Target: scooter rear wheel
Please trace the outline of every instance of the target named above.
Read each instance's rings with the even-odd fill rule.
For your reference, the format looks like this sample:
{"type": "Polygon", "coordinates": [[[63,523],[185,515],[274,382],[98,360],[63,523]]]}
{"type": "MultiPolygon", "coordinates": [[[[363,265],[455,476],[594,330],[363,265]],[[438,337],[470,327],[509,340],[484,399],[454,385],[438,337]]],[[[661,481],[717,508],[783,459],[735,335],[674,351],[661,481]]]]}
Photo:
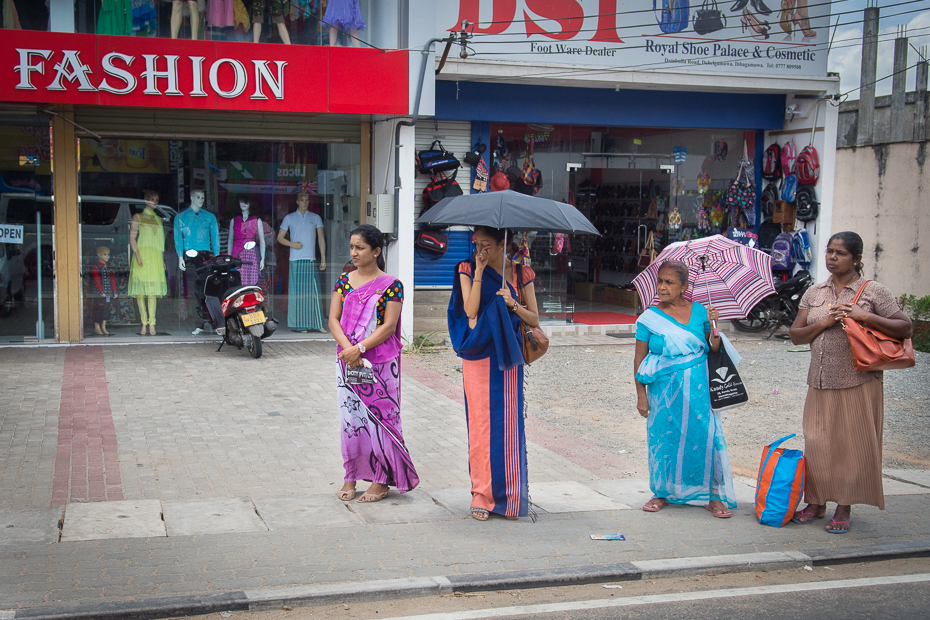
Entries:
{"type": "Polygon", "coordinates": [[[260,338],[250,334],[249,336],[249,340],[247,344],[247,348],[252,357],[256,359],[260,358],[262,354],[262,342],[260,338]]]}

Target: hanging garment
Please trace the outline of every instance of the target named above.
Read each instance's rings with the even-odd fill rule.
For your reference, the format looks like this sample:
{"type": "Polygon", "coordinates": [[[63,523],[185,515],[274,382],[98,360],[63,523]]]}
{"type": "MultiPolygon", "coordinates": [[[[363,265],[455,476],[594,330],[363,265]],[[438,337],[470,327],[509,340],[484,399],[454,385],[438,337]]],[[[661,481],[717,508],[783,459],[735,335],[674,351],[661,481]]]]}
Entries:
{"type": "Polygon", "coordinates": [[[98,16],[96,33],[104,35],[131,36],[133,29],[133,8],[131,0],[103,0],[98,16]]]}

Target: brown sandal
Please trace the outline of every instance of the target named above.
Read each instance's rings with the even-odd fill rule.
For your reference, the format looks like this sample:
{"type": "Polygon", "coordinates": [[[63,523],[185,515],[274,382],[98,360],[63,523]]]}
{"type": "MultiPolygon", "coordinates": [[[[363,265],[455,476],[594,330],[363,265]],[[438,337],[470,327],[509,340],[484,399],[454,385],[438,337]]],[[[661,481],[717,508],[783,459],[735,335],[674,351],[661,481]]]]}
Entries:
{"type": "Polygon", "coordinates": [[[652,498],[642,506],[642,510],[646,512],[658,512],[670,504],[662,498],[652,498]]]}
{"type": "Polygon", "coordinates": [[[376,495],[365,492],[357,501],[359,503],[374,503],[386,498],[388,495],[388,490],[376,495]]]}

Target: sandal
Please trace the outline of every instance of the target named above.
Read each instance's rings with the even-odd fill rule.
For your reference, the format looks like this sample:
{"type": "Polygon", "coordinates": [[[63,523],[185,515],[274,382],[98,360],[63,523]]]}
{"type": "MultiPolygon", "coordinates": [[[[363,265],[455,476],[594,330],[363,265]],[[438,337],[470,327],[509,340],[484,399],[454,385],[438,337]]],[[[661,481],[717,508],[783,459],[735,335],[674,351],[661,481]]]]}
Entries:
{"type": "Polygon", "coordinates": [[[388,490],[376,495],[365,492],[357,501],[359,503],[374,503],[386,498],[388,495],[388,490]]]}
{"type": "Polygon", "coordinates": [[[733,515],[730,510],[724,507],[716,506],[711,506],[711,504],[707,504],[703,507],[712,513],[715,518],[719,518],[724,519],[729,518],[733,515]]]}
{"type": "Polygon", "coordinates": [[[471,508],[471,514],[474,519],[481,521],[487,521],[489,518],[489,513],[487,510],[478,508],[471,508]]]}
{"type": "Polygon", "coordinates": [[[818,519],[823,519],[825,515],[823,513],[819,515],[814,512],[809,511],[805,510],[801,510],[801,511],[794,513],[799,516],[793,517],[791,521],[798,524],[808,524],[818,519]],[[806,520],[802,519],[807,516],[809,516],[812,518],[806,520]]]}
{"type": "Polygon", "coordinates": [[[355,498],[356,492],[353,488],[353,490],[340,490],[337,494],[338,498],[343,501],[350,501],[355,498]]]}
{"type": "Polygon", "coordinates": [[[843,529],[838,529],[833,526],[844,524],[848,526],[850,525],[850,521],[838,521],[831,517],[830,523],[825,528],[828,533],[835,534],[847,534],[850,530],[849,528],[843,529]]]}
{"type": "Polygon", "coordinates": [[[646,512],[658,512],[670,504],[662,498],[653,498],[643,505],[642,510],[646,512]]]}

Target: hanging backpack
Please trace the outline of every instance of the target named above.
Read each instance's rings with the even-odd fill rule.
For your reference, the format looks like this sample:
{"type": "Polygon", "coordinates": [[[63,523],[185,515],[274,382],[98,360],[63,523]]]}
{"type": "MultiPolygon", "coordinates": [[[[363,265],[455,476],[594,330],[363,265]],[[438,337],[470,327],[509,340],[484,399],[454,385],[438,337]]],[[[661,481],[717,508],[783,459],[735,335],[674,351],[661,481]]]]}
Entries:
{"type": "Polygon", "coordinates": [[[792,248],[794,261],[805,270],[810,268],[813,259],[810,244],[809,236],[806,230],[802,229],[793,233],[793,244],[792,248]]]}
{"type": "Polygon", "coordinates": [[[776,180],[782,176],[781,166],[780,147],[777,143],[773,143],[766,148],[763,156],[762,177],[767,180],[776,180]]]}
{"type": "Polygon", "coordinates": [[[445,198],[463,195],[463,191],[456,180],[456,174],[454,171],[451,176],[441,173],[434,175],[431,180],[422,193],[424,205],[420,215],[445,198]]]}
{"type": "Polygon", "coordinates": [[[819,178],[820,170],[819,157],[817,151],[811,144],[804,147],[798,156],[795,165],[795,172],[801,185],[808,185],[815,186],[819,178]]]}
{"type": "Polygon", "coordinates": [[[444,148],[439,140],[435,140],[428,149],[418,152],[416,156],[416,164],[418,172],[425,175],[433,175],[440,172],[444,172],[458,169],[460,165],[459,161],[452,152],[449,152],[444,148]]]}
{"type": "Polygon", "coordinates": [[[780,164],[783,175],[787,175],[793,172],[795,157],[796,156],[793,141],[793,139],[789,139],[785,144],[780,147],[780,164]]]}
{"type": "Polygon", "coordinates": [[[793,271],[794,267],[793,252],[794,237],[792,233],[781,233],[775,239],[772,245],[772,270],[793,271]]]}
{"type": "Polygon", "coordinates": [[[809,185],[803,185],[797,190],[795,202],[796,202],[796,219],[803,222],[813,221],[817,218],[819,207],[819,203],[816,199],[816,193],[814,187],[809,185]]]}
{"type": "Polygon", "coordinates": [[[760,200],[760,205],[763,221],[771,221],[774,211],[774,202],[780,199],[778,189],[774,182],[770,182],[764,187],[760,200]]]}
{"type": "Polygon", "coordinates": [[[783,178],[782,184],[781,199],[790,202],[794,202],[798,189],[798,177],[794,174],[789,174],[783,178]]]}
{"type": "MultiPolygon", "coordinates": [[[[663,33],[676,33],[685,30],[689,24],[689,4],[688,0],[662,0],[662,8],[661,13],[657,18],[660,29],[663,33]]],[[[657,11],[656,0],[653,0],[653,11],[657,11]]]]}

